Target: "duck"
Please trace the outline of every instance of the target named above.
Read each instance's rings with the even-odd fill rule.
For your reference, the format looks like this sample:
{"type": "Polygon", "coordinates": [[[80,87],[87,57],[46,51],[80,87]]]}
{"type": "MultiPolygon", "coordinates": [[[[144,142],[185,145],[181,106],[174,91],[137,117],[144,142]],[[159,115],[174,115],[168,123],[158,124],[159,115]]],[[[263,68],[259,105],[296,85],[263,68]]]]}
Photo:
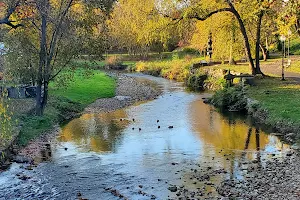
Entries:
{"type": "Polygon", "coordinates": [[[89,200],[85,198],[82,198],[82,195],[79,191],[77,194],[78,200],[89,200]]]}

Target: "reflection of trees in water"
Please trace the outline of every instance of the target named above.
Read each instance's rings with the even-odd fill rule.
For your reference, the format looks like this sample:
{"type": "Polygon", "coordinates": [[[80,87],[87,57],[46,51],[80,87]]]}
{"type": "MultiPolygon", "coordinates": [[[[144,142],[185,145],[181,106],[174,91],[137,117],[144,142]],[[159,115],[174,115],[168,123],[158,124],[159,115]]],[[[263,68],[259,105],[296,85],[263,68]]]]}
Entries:
{"type": "Polygon", "coordinates": [[[205,160],[215,157],[219,159],[218,163],[212,161],[210,164],[216,167],[222,167],[226,169],[230,172],[229,178],[233,178],[237,172],[236,168],[241,164],[241,160],[248,159],[257,159],[259,165],[261,161],[261,149],[264,149],[270,145],[278,149],[281,143],[278,139],[269,136],[261,130],[253,125],[249,125],[239,118],[233,115],[225,116],[215,111],[214,108],[205,104],[200,101],[196,101],[191,103],[189,111],[191,124],[193,130],[205,145],[201,154],[206,158],[205,160]]]}
{"type": "MultiPolygon", "coordinates": [[[[218,153],[221,149],[225,154],[230,154],[234,153],[234,150],[238,150],[243,151],[245,148],[245,141],[247,141],[247,149],[255,151],[257,147],[256,142],[256,136],[253,134],[249,134],[249,126],[241,120],[237,118],[233,117],[227,117],[222,115],[215,111],[214,111],[212,107],[204,104],[200,101],[196,101],[191,104],[190,115],[190,119],[193,130],[197,133],[200,139],[206,144],[211,144],[218,153]]],[[[260,136],[260,145],[263,149],[269,142],[269,136],[263,133],[260,136]]]]}
{"type": "Polygon", "coordinates": [[[125,120],[120,121],[121,118],[126,118],[127,116],[124,110],[119,110],[114,112],[109,113],[95,114],[83,114],[80,118],[72,120],[72,121],[62,128],[61,137],[61,141],[66,142],[74,142],[78,145],[82,145],[88,147],[92,150],[97,152],[108,151],[114,151],[116,143],[122,138],[121,132],[129,125],[129,121],[125,120]]]}

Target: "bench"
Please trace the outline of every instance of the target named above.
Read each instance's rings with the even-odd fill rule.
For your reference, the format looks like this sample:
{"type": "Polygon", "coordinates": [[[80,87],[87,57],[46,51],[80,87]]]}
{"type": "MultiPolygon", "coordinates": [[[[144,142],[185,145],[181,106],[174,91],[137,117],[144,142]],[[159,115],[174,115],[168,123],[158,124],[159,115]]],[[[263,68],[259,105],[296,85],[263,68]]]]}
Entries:
{"type": "Polygon", "coordinates": [[[243,74],[237,75],[231,74],[230,70],[228,70],[228,74],[225,75],[224,78],[226,81],[227,82],[227,86],[231,87],[233,84],[233,80],[236,78],[241,78],[241,81],[245,82],[245,83],[250,85],[254,85],[253,78],[254,80],[254,76],[249,74],[243,74]]]}

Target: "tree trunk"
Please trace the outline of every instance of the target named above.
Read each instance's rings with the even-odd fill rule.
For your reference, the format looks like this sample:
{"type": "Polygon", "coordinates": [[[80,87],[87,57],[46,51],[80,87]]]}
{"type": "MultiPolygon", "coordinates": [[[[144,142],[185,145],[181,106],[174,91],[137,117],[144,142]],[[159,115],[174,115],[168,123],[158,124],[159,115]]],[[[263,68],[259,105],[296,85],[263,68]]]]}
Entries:
{"type": "Polygon", "coordinates": [[[249,62],[251,69],[252,74],[254,75],[258,72],[257,71],[254,64],[252,56],[251,51],[249,40],[246,30],[245,26],[242,19],[240,15],[235,8],[231,2],[232,1],[227,1],[227,2],[231,9],[231,12],[234,14],[238,21],[244,40],[246,51],[247,56],[249,60],[249,62]]]}
{"type": "Polygon", "coordinates": [[[269,57],[269,54],[267,48],[265,46],[261,45],[260,44],[260,48],[262,52],[264,62],[265,60],[266,62],[269,57]]]}
{"type": "Polygon", "coordinates": [[[46,33],[47,35],[47,11],[48,11],[46,7],[47,5],[47,0],[45,0],[44,4],[42,4],[40,8],[41,20],[42,20],[41,25],[40,45],[39,62],[39,67],[37,81],[37,87],[36,106],[36,114],[40,116],[43,115],[44,109],[43,96],[42,87],[44,80],[43,73],[45,69],[45,66],[47,62],[47,41],[46,43],[47,38],[46,33]]]}
{"type": "Polygon", "coordinates": [[[261,31],[261,26],[262,20],[264,13],[263,11],[260,11],[259,15],[258,13],[258,18],[256,34],[256,38],[255,55],[255,61],[256,69],[255,67],[256,72],[254,73],[259,74],[264,74],[261,72],[260,65],[260,57],[259,55],[260,51],[260,47],[261,31]]]}
{"type": "Polygon", "coordinates": [[[295,26],[296,27],[296,31],[300,37],[300,19],[297,19],[295,26]]]}

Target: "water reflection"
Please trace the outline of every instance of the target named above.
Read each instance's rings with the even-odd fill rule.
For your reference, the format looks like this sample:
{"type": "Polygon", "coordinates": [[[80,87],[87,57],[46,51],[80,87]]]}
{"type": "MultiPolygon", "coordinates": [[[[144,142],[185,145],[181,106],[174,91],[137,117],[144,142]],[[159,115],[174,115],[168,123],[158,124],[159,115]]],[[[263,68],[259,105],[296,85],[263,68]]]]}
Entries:
{"type": "Polygon", "coordinates": [[[189,110],[190,116],[189,115],[193,130],[200,140],[204,142],[207,146],[203,149],[203,153],[207,160],[213,160],[218,157],[222,167],[230,171],[230,178],[237,178],[242,175],[237,167],[241,165],[244,160],[256,160],[256,163],[260,165],[262,161],[269,157],[269,154],[281,154],[281,152],[289,148],[289,146],[284,144],[276,137],[267,134],[258,127],[235,115],[222,115],[216,111],[213,107],[206,105],[200,101],[194,101],[190,106],[189,110]]]}
{"type": "Polygon", "coordinates": [[[78,118],[73,120],[63,127],[62,126],[61,133],[59,139],[60,142],[72,142],[79,146],[91,151],[98,152],[115,152],[116,148],[115,147],[117,142],[121,139],[122,135],[122,131],[130,124],[130,120],[126,119],[128,114],[123,110],[116,110],[118,111],[108,113],[96,114],[85,114],[78,118]]]}

